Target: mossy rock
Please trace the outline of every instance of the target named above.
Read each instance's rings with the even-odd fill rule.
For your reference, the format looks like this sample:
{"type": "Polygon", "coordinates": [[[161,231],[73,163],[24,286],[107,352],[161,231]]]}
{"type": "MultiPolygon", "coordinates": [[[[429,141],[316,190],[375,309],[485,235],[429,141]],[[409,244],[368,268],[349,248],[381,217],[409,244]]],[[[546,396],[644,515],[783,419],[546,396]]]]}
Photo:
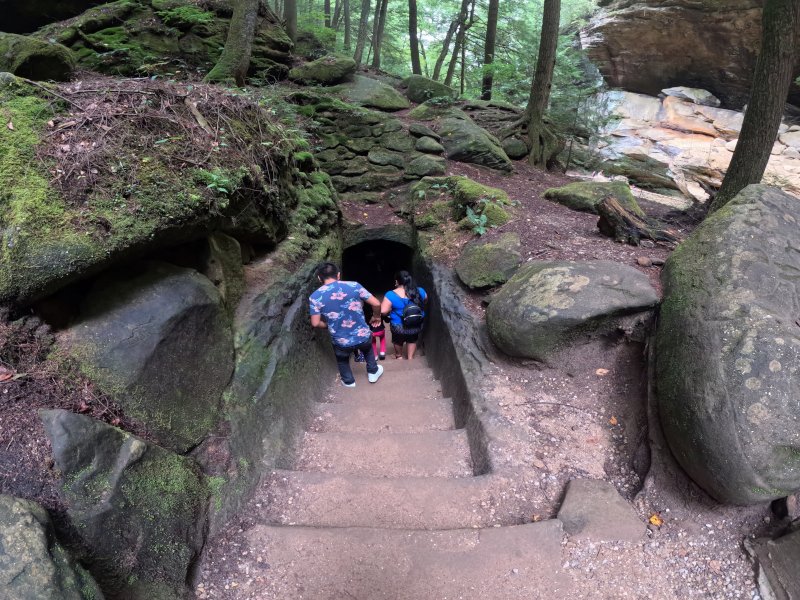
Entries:
{"type": "Polygon", "coordinates": [[[291,69],[289,73],[289,79],[301,83],[312,85],[335,85],[351,78],[356,70],[356,63],[352,58],[338,55],[328,55],[291,69]]]}
{"type": "Polygon", "coordinates": [[[207,239],[208,252],[203,265],[202,272],[218,290],[229,315],[232,317],[239,302],[244,293],[245,285],[241,246],[235,238],[220,232],[216,232],[207,239]]]}
{"type": "Polygon", "coordinates": [[[9,72],[21,77],[39,81],[47,80],[66,81],[71,78],[76,64],[75,56],[68,48],[60,44],[40,40],[33,37],[0,32],[0,71],[9,72]]]}
{"type": "Polygon", "coordinates": [[[55,529],[48,513],[42,506],[34,502],[6,495],[0,495],[0,578],[4,598],[16,600],[101,600],[105,597],[90,574],[74,560],[65,547],[57,540],[55,529]]]}
{"type": "Polygon", "coordinates": [[[346,84],[335,90],[339,94],[348,102],[385,111],[396,111],[405,109],[410,107],[410,103],[405,97],[392,87],[374,79],[355,74],[352,83],[346,84]]]}
{"type": "Polygon", "coordinates": [[[597,214],[597,205],[606,197],[613,197],[626,209],[641,218],[647,217],[638,205],[629,187],[626,183],[618,181],[607,182],[579,181],[557,188],[551,188],[545,191],[544,197],[563,205],[573,210],[597,214]]]}
{"type": "Polygon", "coordinates": [[[438,134],[428,127],[420,123],[413,123],[409,125],[409,133],[417,137],[428,137],[438,141],[442,138],[438,134]]]}
{"type": "Polygon", "coordinates": [[[47,410],[40,413],[52,446],[54,459],[63,479],[68,518],[85,552],[84,560],[103,586],[115,590],[115,597],[178,600],[185,597],[185,584],[190,565],[197,559],[202,548],[209,489],[195,462],[89,417],[62,410],[47,410]]]}
{"type": "Polygon", "coordinates": [[[406,87],[406,94],[409,100],[416,103],[422,103],[431,99],[438,98],[455,98],[457,95],[456,91],[451,87],[420,75],[411,75],[402,82],[406,87]]]}
{"type": "Polygon", "coordinates": [[[400,152],[410,152],[414,146],[414,141],[409,135],[401,131],[394,131],[396,132],[385,133],[381,136],[379,142],[381,146],[387,149],[400,152]]]}
{"type": "Polygon", "coordinates": [[[525,142],[515,137],[512,137],[502,141],[502,147],[510,159],[515,160],[520,160],[528,156],[529,150],[525,142]]]}
{"type": "Polygon", "coordinates": [[[426,101],[413,109],[407,114],[411,118],[420,121],[431,121],[440,120],[446,118],[451,118],[464,120],[469,119],[468,115],[460,109],[454,106],[452,102],[447,102],[440,99],[430,101],[426,101]]]}
{"type": "Polygon", "coordinates": [[[484,185],[463,176],[452,176],[447,179],[447,184],[452,191],[454,203],[456,207],[456,218],[463,218],[466,214],[466,207],[470,207],[474,208],[480,204],[489,202],[500,204],[510,205],[511,203],[507,193],[503,190],[484,185]]]}
{"type": "Polygon", "coordinates": [[[314,60],[327,55],[334,50],[336,42],[336,33],[334,29],[316,27],[312,28],[304,27],[299,27],[297,33],[297,37],[294,49],[294,55],[309,60],[314,60]]]}
{"type": "Polygon", "coordinates": [[[420,137],[416,142],[414,148],[420,152],[432,154],[440,154],[444,152],[444,147],[434,139],[426,136],[427,137],[420,137]]]}
{"type": "Polygon", "coordinates": [[[520,240],[517,233],[506,233],[493,242],[480,241],[469,244],[465,247],[455,264],[455,270],[460,280],[468,287],[472,289],[478,289],[497,286],[507,282],[520,266],[522,259],[520,252],[520,240]]]}
{"type": "Polygon", "coordinates": [[[445,223],[448,219],[451,212],[450,202],[438,200],[432,203],[428,209],[421,215],[416,217],[414,223],[418,229],[429,229],[445,223]]]}
{"type": "Polygon", "coordinates": [[[391,188],[403,182],[403,171],[397,168],[390,166],[377,166],[361,175],[354,177],[349,177],[341,175],[331,177],[334,187],[337,192],[377,191],[391,188]]]}
{"type": "Polygon", "coordinates": [[[418,156],[409,162],[406,167],[406,176],[412,178],[419,178],[427,176],[435,176],[444,175],[446,171],[446,162],[443,158],[435,156],[422,154],[418,156]]]}
{"type": "Polygon", "coordinates": [[[448,159],[463,162],[475,164],[503,171],[510,172],[513,168],[511,161],[505,153],[497,139],[470,119],[463,119],[448,117],[442,119],[439,129],[442,145],[445,147],[448,159]]]}
{"type": "Polygon", "coordinates": [[[374,147],[369,151],[368,156],[369,162],[378,165],[390,165],[399,168],[405,168],[406,159],[405,154],[378,147],[374,147]]]}

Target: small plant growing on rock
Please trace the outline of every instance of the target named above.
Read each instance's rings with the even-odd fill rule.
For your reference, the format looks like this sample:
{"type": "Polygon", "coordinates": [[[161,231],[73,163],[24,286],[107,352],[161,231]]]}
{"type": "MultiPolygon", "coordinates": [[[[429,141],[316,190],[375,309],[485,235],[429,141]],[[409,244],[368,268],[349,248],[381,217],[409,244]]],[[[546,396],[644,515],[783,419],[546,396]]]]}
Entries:
{"type": "Polygon", "coordinates": [[[487,230],[487,216],[484,214],[477,214],[471,207],[467,207],[466,210],[467,215],[466,217],[471,227],[472,232],[480,236],[484,235],[487,230]]]}
{"type": "Polygon", "coordinates": [[[219,194],[225,196],[229,195],[231,191],[231,181],[226,175],[218,171],[211,172],[208,172],[207,179],[208,177],[207,188],[219,194]]]}

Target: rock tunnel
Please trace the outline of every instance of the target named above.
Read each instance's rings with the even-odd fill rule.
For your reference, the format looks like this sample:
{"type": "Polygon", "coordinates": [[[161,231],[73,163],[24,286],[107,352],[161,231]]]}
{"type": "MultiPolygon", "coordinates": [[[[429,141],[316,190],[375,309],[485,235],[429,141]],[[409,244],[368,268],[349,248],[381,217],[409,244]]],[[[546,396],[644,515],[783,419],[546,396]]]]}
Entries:
{"type": "Polygon", "coordinates": [[[381,239],[375,239],[362,242],[349,247],[344,250],[342,258],[342,279],[357,281],[373,294],[380,296],[394,287],[394,275],[401,270],[406,270],[412,273],[413,249],[404,243],[381,239]]]}

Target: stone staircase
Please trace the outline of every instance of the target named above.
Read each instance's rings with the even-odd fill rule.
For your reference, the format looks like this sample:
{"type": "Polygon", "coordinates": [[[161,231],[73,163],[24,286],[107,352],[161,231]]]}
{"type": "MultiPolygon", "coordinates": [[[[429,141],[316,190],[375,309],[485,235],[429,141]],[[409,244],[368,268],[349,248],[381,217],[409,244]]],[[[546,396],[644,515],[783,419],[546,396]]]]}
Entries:
{"type": "Polygon", "coordinates": [[[293,470],[276,471],[266,479],[253,504],[252,526],[242,531],[237,544],[242,550],[239,570],[247,573],[230,598],[333,599],[379,600],[473,598],[500,599],[568,597],[569,583],[560,571],[562,532],[558,520],[525,524],[516,502],[502,499],[503,478],[474,475],[466,431],[455,427],[452,400],[446,399],[425,360],[399,361],[390,358],[383,362],[386,371],[377,384],[368,384],[363,365],[355,365],[357,387],[350,389],[335,384],[325,402],[318,402],[293,470]]]}

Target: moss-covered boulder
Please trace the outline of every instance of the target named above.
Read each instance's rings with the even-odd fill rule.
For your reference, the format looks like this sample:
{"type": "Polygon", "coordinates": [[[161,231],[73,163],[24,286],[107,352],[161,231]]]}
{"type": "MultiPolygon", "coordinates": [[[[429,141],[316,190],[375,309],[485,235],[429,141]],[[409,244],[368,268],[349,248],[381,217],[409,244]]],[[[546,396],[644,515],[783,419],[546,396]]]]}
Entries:
{"type": "Polygon", "coordinates": [[[440,157],[430,155],[422,154],[411,160],[406,166],[405,172],[407,178],[419,178],[427,176],[435,176],[444,175],[446,171],[446,161],[440,157]]]}
{"type": "Polygon", "coordinates": [[[430,204],[427,210],[420,215],[415,217],[414,224],[419,229],[429,229],[442,224],[449,219],[451,212],[449,201],[437,200],[430,204]]]}
{"type": "MultiPolygon", "coordinates": [[[[113,264],[221,230],[247,242],[274,244],[286,233],[286,223],[295,201],[293,146],[280,123],[249,98],[232,99],[214,86],[196,86],[184,101],[185,90],[169,84],[137,82],[136,98],[153,96],[170,105],[158,128],[144,131],[123,109],[132,98],[123,94],[104,96],[104,118],[87,121],[81,128],[65,127],[57,142],[47,134],[51,127],[70,123],[66,105],[55,101],[45,92],[13,78],[0,85],[0,102],[5,120],[14,126],[0,128],[0,237],[0,302],[27,303],[45,296],[74,281],[99,272],[113,264]],[[202,130],[185,103],[194,102],[199,114],[222,114],[232,130],[212,153],[200,148],[211,148],[216,134],[202,130]],[[76,148],[86,149],[94,166],[91,171],[72,170],[76,148]],[[187,153],[197,151],[207,158],[201,168],[183,160],[187,153]],[[256,130],[263,143],[242,142],[243,137],[232,132],[256,130]],[[90,141],[102,136],[105,144],[93,148],[90,141]],[[40,152],[47,154],[49,163],[36,159],[40,152]],[[62,172],[61,178],[53,178],[52,172],[62,172]],[[190,130],[191,142],[184,138],[190,130]]],[[[92,105],[91,95],[79,94],[73,102],[92,105]]],[[[57,92],[67,98],[66,88],[57,92]]]]}
{"type": "Polygon", "coordinates": [[[83,371],[103,389],[115,397],[129,415],[141,421],[162,445],[182,453],[201,441],[216,426],[222,393],[233,369],[233,346],[230,322],[217,290],[208,279],[193,270],[157,262],[146,262],[135,268],[127,267],[124,274],[106,276],[96,283],[82,304],[80,319],[67,333],[64,345],[80,362],[83,371]]]}
{"type": "Polygon", "coordinates": [[[33,502],[0,494],[0,589],[3,593],[3,597],[16,600],[102,600],[104,596],[91,575],[75,562],[68,552],[58,541],[48,513],[42,506],[33,502]]]}
{"type": "Polygon", "coordinates": [[[800,210],[797,199],[775,188],[756,184],[748,187],[723,208],[711,214],[669,258],[663,271],[664,295],[656,338],[656,379],[662,428],[674,456],[693,480],[720,502],[739,504],[762,503],[791,494],[800,487],[800,473],[797,460],[800,383],[797,370],[800,363],[800,339],[798,323],[800,255],[796,251],[800,210]]]}
{"type": "MultiPolygon", "coordinates": [[[[231,16],[229,3],[215,2],[198,4],[189,0],[116,0],[90,9],[76,17],[46,26],[34,34],[39,39],[56,41],[72,49],[80,67],[114,75],[137,76],[182,71],[187,67],[207,72],[216,64],[224,46],[231,16]]],[[[248,74],[262,80],[273,80],[285,77],[288,70],[292,45],[281,24],[270,18],[258,18],[248,74]]]]}
{"type": "Polygon", "coordinates": [[[637,203],[627,183],[619,181],[604,182],[586,181],[579,181],[557,188],[551,188],[545,191],[544,197],[563,205],[573,210],[597,214],[597,205],[608,196],[617,200],[625,209],[642,218],[647,218],[637,203]]]}
{"type": "Polygon", "coordinates": [[[408,127],[409,133],[416,137],[428,137],[438,141],[442,138],[430,128],[420,123],[411,123],[408,127]]]}
{"type": "Polygon", "coordinates": [[[462,119],[449,117],[442,119],[438,131],[442,139],[442,145],[446,148],[447,159],[463,162],[476,164],[503,171],[509,172],[513,169],[511,161],[505,153],[497,139],[469,119],[462,119]]]}
{"type": "Polygon", "coordinates": [[[537,261],[527,263],[493,296],[487,311],[487,327],[492,340],[505,354],[548,362],[553,361],[561,351],[599,335],[615,332],[624,317],[647,312],[658,303],[658,295],[649,282],[647,276],[631,267],[608,261],[582,262],[537,261]]]}
{"type": "Polygon", "coordinates": [[[412,109],[408,114],[409,117],[420,121],[437,121],[445,118],[449,118],[465,120],[469,119],[468,115],[451,101],[445,98],[436,98],[425,102],[412,109]]]}
{"type": "Polygon", "coordinates": [[[370,163],[378,165],[390,165],[399,168],[404,168],[406,161],[406,156],[402,153],[384,149],[376,146],[371,149],[368,154],[368,159],[370,163]]]}
{"type": "Polygon", "coordinates": [[[409,101],[394,88],[375,79],[358,75],[354,75],[352,83],[346,84],[336,90],[345,101],[384,111],[396,111],[411,107],[409,101]]]}
{"type": "Polygon", "coordinates": [[[496,286],[507,282],[520,266],[522,259],[520,252],[520,240],[517,233],[507,233],[502,235],[496,241],[478,241],[467,245],[458,258],[455,265],[456,272],[460,280],[469,288],[478,289],[496,286]]]}
{"type": "Polygon", "coordinates": [[[86,555],[82,557],[102,586],[120,598],[157,598],[161,600],[179,600],[185,597],[188,570],[202,548],[208,497],[207,485],[195,462],[86,416],[60,410],[41,411],[41,417],[51,442],[56,465],[62,475],[69,519],[86,555]]]}
{"type": "Polygon", "coordinates": [[[356,63],[352,58],[338,55],[327,55],[320,58],[291,69],[288,76],[293,81],[310,85],[324,85],[328,86],[341,83],[351,78],[356,70],[356,63]]]}
{"type": "Polygon", "coordinates": [[[441,154],[445,150],[443,146],[433,138],[425,136],[417,139],[414,148],[420,152],[434,154],[441,154]]]}
{"type": "Polygon", "coordinates": [[[522,140],[515,137],[511,137],[504,140],[501,144],[503,149],[511,160],[520,160],[528,156],[529,152],[527,144],[522,140]]]}
{"type": "Polygon", "coordinates": [[[403,83],[406,87],[406,94],[409,100],[416,103],[421,103],[434,98],[454,98],[457,94],[453,88],[444,84],[419,75],[412,75],[405,79],[403,83]]]}
{"type": "Polygon", "coordinates": [[[0,71],[7,72],[33,80],[46,80],[65,81],[71,78],[76,63],[74,54],[66,47],[60,44],[41,40],[28,36],[0,32],[0,71]]]}
{"type": "Polygon", "coordinates": [[[309,60],[314,60],[322,57],[334,51],[336,43],[336,31],[330,28],[316,27],[298,27],[297,35],[293,55],[309,60]]]}

